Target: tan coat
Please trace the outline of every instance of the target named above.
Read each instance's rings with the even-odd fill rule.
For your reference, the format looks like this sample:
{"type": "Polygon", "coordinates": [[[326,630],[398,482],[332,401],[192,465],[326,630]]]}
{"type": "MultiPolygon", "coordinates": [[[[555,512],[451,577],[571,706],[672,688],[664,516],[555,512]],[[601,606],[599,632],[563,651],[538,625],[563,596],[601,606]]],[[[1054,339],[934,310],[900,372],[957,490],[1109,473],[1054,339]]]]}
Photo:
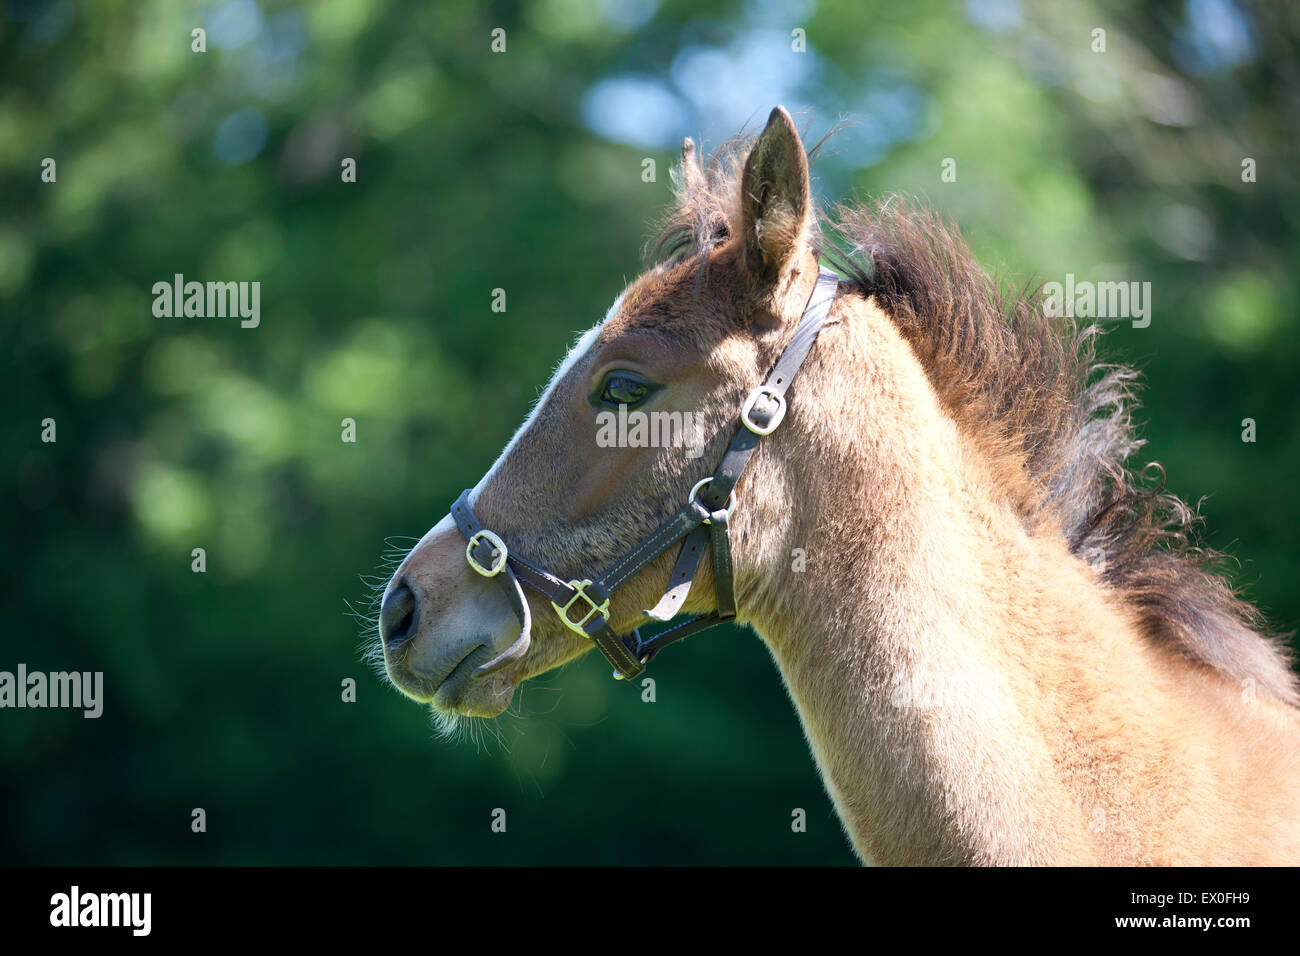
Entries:
{"type": "MultiPolygon", "coordinates": [[[[841,209],[837,261],[846,280],[825,328],[791,390],[788,417],[762,444],[738,486],[731,534],[741,615],[771,647],[844,827],[863,861],[885,864],[1300,864],[1300,714],[1295,677],[1253,608],[1235,597],[1208,557],[1185,543],[1195,518],[1182,502],[1149,489],[1124,463],[1133,450],[1128,369],[1094,370],[1092,338],[1046,318],[1034,294],[1003,300],[957,236],[929,217],[896,204],[841,209]]],[[[685,501],[686,490],[715,467],[744,395],[762,379],[788,340],[816,277],[822,238],[810,197],[807,157],[787,113],[778,109],[757,141],[729,146],[702,169],[688,140],[674,209],[658,246],[668,259],[634,282],[600,325],[580,341],[519,433],[475,491],[478,516],[517,552],[568,575],[592,577],[685,501]],[[679,448],[598,448],[590,396],[610,370],[628,367],[659,385],[654,408],[692,412],[710,424],[705,454],[692,460],[679,448]]],[[[508,646],[519,630],[498,588],[469,572],[455,525],[444,519],[409,553],[389,587],[405,581],[419,600],[418,633],[384,659],[396,685],[446,715],[492,716],[506,708],[515,685],[589,649],[532,594],[533,646],[517,664],[477,682],[467,666],[508,646]]],[[[665,555],[614,595],[613,623],[630,631],[663,590],[672,555],[665,555]]],[[[713,586],[706,561],[686,609],[708,610],[713,586]]]]}

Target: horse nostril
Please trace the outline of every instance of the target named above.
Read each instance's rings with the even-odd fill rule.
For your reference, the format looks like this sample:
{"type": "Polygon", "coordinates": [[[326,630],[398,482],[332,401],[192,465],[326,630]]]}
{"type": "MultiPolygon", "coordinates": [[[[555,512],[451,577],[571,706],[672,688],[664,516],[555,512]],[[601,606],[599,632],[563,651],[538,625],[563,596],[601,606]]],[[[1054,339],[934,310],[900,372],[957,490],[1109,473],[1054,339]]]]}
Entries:
{"type": "Polygon", "coordinates": [[[401,581],[385,598],[381,608],[379,625],[381,638],[388,649],[394,650],[414,636],[416,615],[418,604],[415,594],[405,582],[401,581]]]}

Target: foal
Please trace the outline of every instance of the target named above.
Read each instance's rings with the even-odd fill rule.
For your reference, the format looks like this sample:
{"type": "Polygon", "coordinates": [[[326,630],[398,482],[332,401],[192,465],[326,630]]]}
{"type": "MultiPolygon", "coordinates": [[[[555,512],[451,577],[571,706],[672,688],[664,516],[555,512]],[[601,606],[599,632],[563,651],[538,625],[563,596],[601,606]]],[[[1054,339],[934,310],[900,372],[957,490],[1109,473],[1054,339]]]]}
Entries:
{"type": "MultiPolygon", "coordinates": [[[[758,443],[727,513],[703,507],[724,523],[738,617],[756,630],[775,656],[830,795],[860,858],[876,864],[1249,864],[1300,863],[1300,694],[1280,645],[1185,537],[1195,517],[1178,499],[1146,490],[1124,464],[1138,445],[1129,422],[1131,370],[1094,364],[1091,334],[1046,316],[1036,294],[1006,302],[957,236],[928,216],[891,205],[838,211],[839,254],[823,248],[804,149],[788,114],[778,107],[756,141],[730,145],[703,167],[686,140],[675,209],[657,247],[662,262],[630,284],[602,321],[578,340],[529,417],[463,505],[493,536],[475,536],[449,514],[410,551],[385,591],[380,630],[388,676],[405,693],[451,719],[502,713],[518,683],[583,653],[592,643],[574,620],[600,611],[591,595],[567,613],[517,586],[506,552],[568,576],[576,593],[693,498],[738,433],[737,412],[790,344],[826,257],[842,277],[831,310],[791,385],[782,425],[758,443]],[[703,447],[600,447],[598,416],[618,408],[688,414],[703,425],[703,447]]],[[[621,636],[645,621],[673,573],[674,551],[665,551],[611,593],[607,623],[621,636]]],[[[713,562],[703,560],[681,610],[710,612],[722,593],[713,562]]]]}

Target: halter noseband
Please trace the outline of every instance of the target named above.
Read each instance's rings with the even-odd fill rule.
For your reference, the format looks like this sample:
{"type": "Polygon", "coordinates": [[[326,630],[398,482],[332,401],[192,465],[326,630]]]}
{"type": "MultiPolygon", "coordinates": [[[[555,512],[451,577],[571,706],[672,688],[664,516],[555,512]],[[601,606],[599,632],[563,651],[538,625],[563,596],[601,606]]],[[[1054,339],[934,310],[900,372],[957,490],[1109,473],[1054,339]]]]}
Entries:
{"type": "Polygon", "coordinates": [[[786,415],[786,391],[809,352],[833,303],[839,279],[835,272],[822,268],[795,332],[764,383],[748,394],[739,415],[739,426],[715,473],[697,483],[689,492],[687,504],[597,578],[565,581],[510,551],[500,537],[482,526],[469,503],[471,490],[464,490],[451,509],[452,516],[467,541],[466,560],[476,573],[499,579],[522,626],[519,638],[500,655],[475,669],[480,674],[492,672],[525,655],[530,643],[531,613],[521,583],[549,600],[565,626],[591,640],[613,666],[615,679],[635,678],[664,646],[737,616],[727,521],[735,505],[734,487],[761,437],[774,431],[786,415]],[[689,619],[644,641],[636,628],[629,636],[618,636],[608,621],[612,592],[684,538],[664,596],[646,615],[658,621],[669,621],[683,605],[702,560],[705,543],[710,544],[718,609],[689,619]]]}

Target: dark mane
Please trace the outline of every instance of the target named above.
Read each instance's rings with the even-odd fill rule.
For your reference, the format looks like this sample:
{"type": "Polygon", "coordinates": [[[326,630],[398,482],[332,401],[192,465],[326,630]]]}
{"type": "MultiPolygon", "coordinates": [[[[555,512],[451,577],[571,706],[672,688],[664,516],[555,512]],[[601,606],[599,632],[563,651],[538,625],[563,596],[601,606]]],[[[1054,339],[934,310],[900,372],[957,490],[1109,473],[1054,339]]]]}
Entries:
{"type": "MultiPolygon", "coordinates": [[[[1029,479],[1013,502],[1029,525],[1059,527],[1073,553],[1099,569],[1102,580],[1134,608],[1148,637],[1241,683],[1244,691],[1258,687],[1290,703],[1300,703],[1300,692],[1281,639],[1267,632],[1261,611],[1237,595],[1222,572],[1223,555],[1196,545],[1200,515],[1179,498],[1163,491],[1163,469],[1154,463],[1135,471],[1127,462],[1142,445],[1133,424],[1136,370],[1097,362],[1098,328],[1047,315],[1039,286],[1004,291],[979,264],[958,232],[932,214],[896,197],[871,204],[842,204],[820,223],[832,240],[822,253],[859,295],[874,298],[909,340],[946,409],[989,453],[1029,479]]],[[[674,175],[678,199],[649,248],[656,261],[701,254],[702,261],[739,229],[740,175],[752,141],[734,137],[720,148],[701,169],[690,146],[674,175]]]]}

